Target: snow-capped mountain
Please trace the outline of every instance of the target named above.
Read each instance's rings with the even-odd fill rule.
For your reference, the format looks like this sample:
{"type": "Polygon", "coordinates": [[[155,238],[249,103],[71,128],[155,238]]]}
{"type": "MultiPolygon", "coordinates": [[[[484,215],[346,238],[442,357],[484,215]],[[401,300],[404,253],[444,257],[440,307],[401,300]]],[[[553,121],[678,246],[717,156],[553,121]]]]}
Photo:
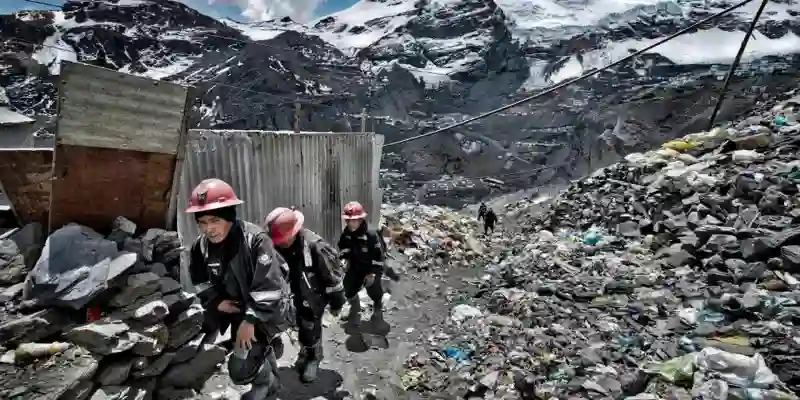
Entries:
{"type": "MultiPolygon", "coordinates": [[[[286,129],[292,125],[295,101],[303,103],[303,130],[359,130],[361,107],[369,108],[368,129],[385,134],[390,142],[477,115],[619,59],[735,3],[721,0],[362,0],[350,8],[302,25],[287,18],[250,24],[215,20],[171,0],[70,1],[61,10],[21,12],[0,17],[0,86],[4,86],[12,108],[27,115],[55,112],[53,78],[59,71],[59,60],[77,60],[140,75],[192,84],[199,88],[194,124],[205,127],[256,129],[286,129]]],[[[629,151],[651,146],[673,136],[705,128],[722,80],[759,3],[755,0],[740,9],[595,78],[436,137],[413,142],[388,150],[398,152],[386,162],[412,173],[419,179],[434,179],[448,173],[469,176],[504,175],[506,184],[522,186],[573,177],[611,161],[629,151]]],[[[797,85],[800,56],[800,5],[793,0],[771,0],[757,25],[720,118],[731,119],[765,97],[797,85]]]]}

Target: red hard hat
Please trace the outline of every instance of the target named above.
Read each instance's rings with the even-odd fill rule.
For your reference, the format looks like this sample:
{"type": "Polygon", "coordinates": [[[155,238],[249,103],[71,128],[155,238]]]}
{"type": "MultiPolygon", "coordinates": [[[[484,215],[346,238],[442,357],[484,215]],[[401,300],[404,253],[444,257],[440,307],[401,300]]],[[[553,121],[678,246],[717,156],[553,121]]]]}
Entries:
{"type": "Polygon", "coordinates": [[[360,203],[356,201],[348,202],[344,207],[342,216],[345,220],[349,220],[362,219],[368,216],[363,207],[360,203]]]}
{"type": "Polygon", "coordinates": [[[304,221],[304,215],[299,211],[281,207],[274,210],[270,213],[266,221],[272,241],[276,245],[282,245],[286,243],[302,229],[304,221]]]}
{"type": "Polygon", "coordinates": [[[238,199],[232,187],[228,184],[220,179],[213,178],[204,180],[194,188],[189,201],[189,205],[184,212],[190,213],[194,213],[212,210],[242,204],[242,200],[238,199]]]}

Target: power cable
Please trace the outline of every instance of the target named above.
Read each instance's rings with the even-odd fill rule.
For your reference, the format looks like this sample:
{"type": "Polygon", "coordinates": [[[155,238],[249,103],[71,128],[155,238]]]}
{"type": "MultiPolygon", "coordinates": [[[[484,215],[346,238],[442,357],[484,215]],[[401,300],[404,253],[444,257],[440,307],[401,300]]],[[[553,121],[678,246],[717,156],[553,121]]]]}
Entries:
{"type": "Polygon", "coordinates": [[[754,0],[745,0],[741,2],[678,31],[655,43],[633,53],[617,61],[607,65],[599,69],[595,69],[580,76],[566,81],[528,97],[479,115],[451,125],[426,133],[389,143],[384,145],[384,147],[393,146],[405,143],[441,133],[490,116],[514,107],[531,101],[551,93],[580,81],[584,80],[639,56],[650,50],[676,38],[677,37],[691,31],[704,24],[729,13],[753,1],[754,0]]]}
{"type": "Polygon", "coordinates": [[[754,17],[744,37],[732,64],[729,69],[728,73],[719,94],[717,102],[710,118],[707,130],[711,130],[714,126],[715,120],[727,93],[730,84],[751,36],[762,13],[769,0],[763,0],[754,17]]]}

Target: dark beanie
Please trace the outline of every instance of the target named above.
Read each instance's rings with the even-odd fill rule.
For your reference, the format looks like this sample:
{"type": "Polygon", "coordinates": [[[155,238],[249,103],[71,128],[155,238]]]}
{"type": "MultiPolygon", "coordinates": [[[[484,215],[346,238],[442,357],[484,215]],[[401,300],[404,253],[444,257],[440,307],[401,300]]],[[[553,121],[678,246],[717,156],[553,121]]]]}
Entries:
{"type": "Polygon", "coordinates": [[[221,208],[204,211],[199,212],[195,213],[195,219],[198,220],[205,216],[214,216],[230,222],[234,222],[237,219],[236,214],[236,210],[235,206],[230,206],[221,208]]]}

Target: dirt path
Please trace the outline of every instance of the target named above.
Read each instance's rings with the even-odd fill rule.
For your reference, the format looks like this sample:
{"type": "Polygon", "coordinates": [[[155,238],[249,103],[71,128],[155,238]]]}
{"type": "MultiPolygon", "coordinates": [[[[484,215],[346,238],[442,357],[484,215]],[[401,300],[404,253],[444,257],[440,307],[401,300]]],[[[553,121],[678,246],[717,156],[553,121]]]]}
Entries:
{"type": "MultiPolygon", "coordinates": [[[[324,329],[325,358],[322,362],[318,381],[308,386],[300,382],[297,374],[292,368],[298,349],[285,339],[285,353],[279,362],[283,389],[280,396],[280,400],[341,399],[349,393],[354,398],[360,398],[359,394],[376,389],[379,398],[397,398],[391,394],[401,387],[398,373],[408,355],[418,349],[419,344],[426,342],[431,327],[443,321],[449,313],[454,300],[464,285],[462,278],[474,276],[473,271],[453,268],[422,272],[411,271],[399,281],[388,283],[391,296],[385,303],[385,319],[388,325],[372,323],[369,319],[370,313],[369,300],[365,300],[362,321],[358,328],[339,322],[326,315],[325,322],[331,324],[324,329]]],[[[203,391],[202,399],[237,399],[244,388],[233,386],[224,372],[213,377],[203,391]]]]}

